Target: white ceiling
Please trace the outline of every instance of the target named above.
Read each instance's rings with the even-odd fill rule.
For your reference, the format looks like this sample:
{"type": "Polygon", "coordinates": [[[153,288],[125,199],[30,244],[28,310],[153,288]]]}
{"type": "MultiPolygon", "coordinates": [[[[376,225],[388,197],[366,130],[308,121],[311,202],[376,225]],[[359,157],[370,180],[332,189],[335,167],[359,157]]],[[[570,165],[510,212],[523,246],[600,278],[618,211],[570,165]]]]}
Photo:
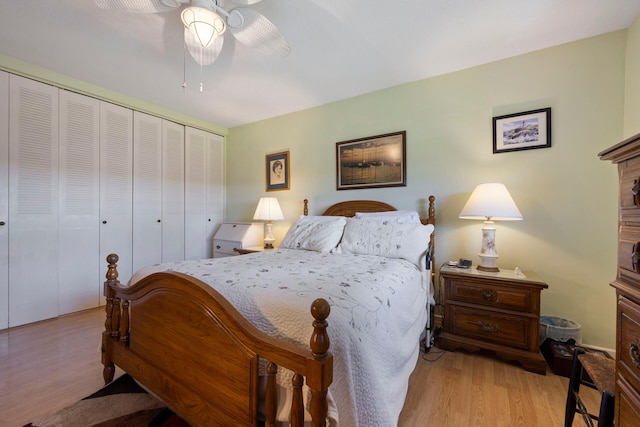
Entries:
{"type": "MultiPolygon", "coordinates": [[[[202,69],[203,94],[199,92],[200,68],[187,54],[186,66],[187,90],[183,91],[184,56],[181,23],[178,11],[160,14],[127,14],[99,9],[89,0],[0,0],[0,53],[227,128],[257,121],[377,90],[628,27],[640,14],[640,0],[264,0],[251,6],[275,23],[291,44],[291,56],[284,58],[265,56],[239,43],[227,32],[222,53],[215,63],[202,69]]],[[[225,9],[238,6],[227,0],[225,9]]]]}

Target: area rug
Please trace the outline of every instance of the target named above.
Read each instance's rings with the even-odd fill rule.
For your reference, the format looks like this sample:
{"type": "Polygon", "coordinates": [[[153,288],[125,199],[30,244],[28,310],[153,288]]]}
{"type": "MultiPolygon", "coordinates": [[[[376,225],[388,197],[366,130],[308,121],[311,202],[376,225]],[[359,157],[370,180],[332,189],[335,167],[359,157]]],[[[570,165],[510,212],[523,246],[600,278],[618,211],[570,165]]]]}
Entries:
{"type": "Polygon", "coordinates": [[[124,374],[103,388],[89,396],[55,413],[33,421],[24,427],[147,427],[190,427],[185,421],[175,414],[160,401],[146,392],[143,388],[139,386],[131,376],[124,374]]]}

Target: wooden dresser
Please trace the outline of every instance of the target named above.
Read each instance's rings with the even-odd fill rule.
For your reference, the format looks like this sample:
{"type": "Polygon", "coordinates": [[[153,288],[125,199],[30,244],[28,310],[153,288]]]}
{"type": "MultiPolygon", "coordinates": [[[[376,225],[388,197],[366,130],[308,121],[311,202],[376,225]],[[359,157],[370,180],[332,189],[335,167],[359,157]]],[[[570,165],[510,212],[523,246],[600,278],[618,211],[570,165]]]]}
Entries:
{"type": "Polygon", "coordinates": [[[517,275],[510,271],[502,271],[498,273],[480,271],[475,268],[463,269],[452,267],[442,267],[439,274],[444,281],[445,293],[443,331],[437,339],[437,347],[446,350],[464,349],[468,351],[489,350],[505,360],[519,362],[527,370],[545,375],[547,365],[539,350],[540,292],[548,286],[535,273],[527,272],[517,275]]]}
{"type": "Polygon", "coordinates": [[[619,183],[619,206],[618,264],[616,279],[610,284],[616,289],[617,297],[616,355],[615,426],[640,426],[640,133],[615,145],[599,153],[601,160],[609,160],[618,165],[619,183]]]}

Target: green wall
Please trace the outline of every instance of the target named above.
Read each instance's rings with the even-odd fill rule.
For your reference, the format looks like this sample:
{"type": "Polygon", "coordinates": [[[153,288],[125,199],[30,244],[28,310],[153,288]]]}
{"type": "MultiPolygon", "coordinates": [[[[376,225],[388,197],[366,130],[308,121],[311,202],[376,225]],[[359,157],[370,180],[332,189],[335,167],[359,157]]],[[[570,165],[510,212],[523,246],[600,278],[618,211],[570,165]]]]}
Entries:
{"type": "Polygon", "coordinates": [[[302,211],[302,199],[309,198],[311,214],[318,214],[334,202],[351,199],[373,199],[387,201],[398,208],[424,211],[425,199],[432,194],[437,197],[436,263],[465,256],[477,264],[482,222],[457,219],[459,212],[476,184],[494,181],[505,183],[523,214],[524,221],[497,223],[498,265],[505,269],[535,270],[550,286],[542,295],[542,314],[564,317],[581,323],[584,343],[601,347],[615,348],[615,292],[608,284],[616,276],[617,180],[616,167],[598,159],[597,153],[622,139],[625,98],[625,66],[627,30],[623,30],[372,93],[229,130],[227,149],[227,220],[250,220],[259,198],[265,194],[265,154],[289,150],[291,162],[291,190],[268,193],[279,198],[286,220],[273,225],[278,241],[302,211]],[[407,187],[335,191],[335,142],[402,130],[407,132],[407,187]],[[552,107],[552,147],[511,153],[492,154],[491,117],[545,107],[552,107]]]}
{"type": "Polygon", "coordinates": [[[624,113],[624,134],[625,138],[630,137],[640,132],[640,15],[628,29],[626,63],[625,96],[624,113]]]}

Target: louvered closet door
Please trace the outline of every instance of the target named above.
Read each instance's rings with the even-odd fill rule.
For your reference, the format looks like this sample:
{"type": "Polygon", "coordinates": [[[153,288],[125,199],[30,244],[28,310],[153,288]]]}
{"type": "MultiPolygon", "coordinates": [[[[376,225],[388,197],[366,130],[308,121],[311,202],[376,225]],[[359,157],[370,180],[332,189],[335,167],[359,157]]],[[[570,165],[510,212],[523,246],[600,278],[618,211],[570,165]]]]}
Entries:
{"type": "Polygon", "coordinates": [[[100,265],[99,254],[99,136],[100,102],[96,99],[63,90],[60,90],[60,113],[59,184],[60,187],[59,212],[59,293],[60,315],[99,306],[101,291],[100,265]]]}
{"type": "Polygon", "coordinates": [[[162,187],[162,262],[179,261],[185,258],[185,222],[184,157],[185,146],[184,141],[184,126],[164,120],[163,125],[162,187]]]}
{"type": "Polygon", "coordinates": [[[138,112],[134,112],[134,130],[133,203],[133,272],[143,267],[161,262],[162,256],[162,138],[162,119],[138,112]]]}
{"type": "Polygon", "coordinates": [[[9,153],[8,148],[9,132],[8,128],[9,112],[9,77],[8,73],[0,71],[0,329],[4,329],[8,327],[9,313],[9,305],[8,298],[9,292],[8,255],[8,196],[9,174],[8,170],[9,166],[8,159],[9,153]]]}
{"type": "Polygon", "coordinates": [[[58,89],[54,87],[16,76],[10,75],[9,172],[9,289],[9,325],[14,326],[58,316],[58,89]]]}
{"type": "Polygon", "coordinates": [[[207,133],[207,203],[206,207],[207,215],[207,237],[206,248],[207,252],[206,257],[209,258],[213,257],[213,236],[223,221],[224,209],[224,137],[215,134],[207,133]]]}
{"type": "Polygon", "coordinates": [[[133,114],[132,110],[101,101],[100,106],[100,262],[101,270],[100,277],[103,282],[107,269],[106,256],[111,253],[117,253],[121,259],[118,264],[119,278],[121,282],[126,283],[132,274],[132,185],[133,180],[132,169],[133,114]]]}
{"type": "Polygon", "coordinates": [[[185,175],[185,259],[192,259],[209,258],[213,257],[213,236],[223,219],[223,203],[224,193],[223,178],[224,174],[223,163],[224,139],[220,136],[192,128],[185,127],[185,162],[186,166],[185,175]]]}
{"type": "Polygon", "coordinates": [[[186,166],[185,173],[185,259],[200,259],[212,257],[211,241],[208,237],[210,226],[214,219],[209,217],[207,208],[209,188],[209,177],[208,170],[210,151],[208,133],[197,129],[185,127],[185,162],[186,166]]]}

